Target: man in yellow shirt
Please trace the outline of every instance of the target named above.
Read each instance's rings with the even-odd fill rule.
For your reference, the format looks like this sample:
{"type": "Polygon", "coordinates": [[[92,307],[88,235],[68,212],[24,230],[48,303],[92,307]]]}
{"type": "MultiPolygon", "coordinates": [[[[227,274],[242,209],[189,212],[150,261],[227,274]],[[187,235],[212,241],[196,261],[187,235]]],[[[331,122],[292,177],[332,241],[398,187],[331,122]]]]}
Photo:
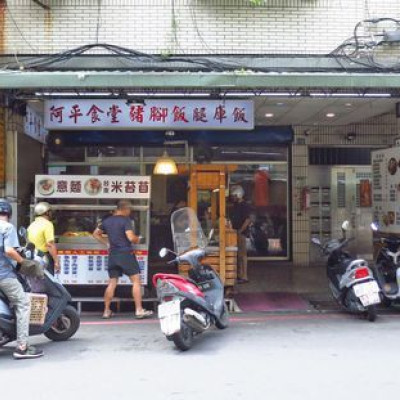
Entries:
{"type": "Polygon", "coordinates": [[[51,205],[46,202],[40,202],[35,206],[34,211],[36,218],[30,225],[28,228],[28,241],[34,244],[37,250],[45,254],[50,254],[48,268],[48,271],[52,274],[60,272],[60,268],[54,234],[54,226],[51,220],[51,205]]]}

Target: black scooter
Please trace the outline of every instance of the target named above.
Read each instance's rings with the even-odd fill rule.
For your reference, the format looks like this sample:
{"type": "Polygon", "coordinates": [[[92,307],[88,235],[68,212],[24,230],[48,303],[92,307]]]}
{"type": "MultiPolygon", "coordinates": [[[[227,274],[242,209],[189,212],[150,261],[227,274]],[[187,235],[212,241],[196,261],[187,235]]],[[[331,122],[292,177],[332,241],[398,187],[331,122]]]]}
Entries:
{"type": "MultiPolygon", "coordinates": [[[[80,325],[80,318],[76,309],[69,304],[72,299],[68,292],[61,283],[56,280],[52,275],[45,271],[44,279],[36,279],[28,278],[19,274],[19,279],[23,286],[26,292],[37,293],[47,296],[47,312],[45,318],[44,323],[39,325],[30,325],[30,336],[43,334],[52,341],[65,341],[72,337],[77,331],[80,325]]],[[[0,347],[16,339],[16,322],[14,313],[5,294],[0,289],[0,347]]],[[[34,259],[44,265],[45,261],[43,257],[39,257],[31,244],[19,249],[19,251],[23,257],[34,259]]]]}

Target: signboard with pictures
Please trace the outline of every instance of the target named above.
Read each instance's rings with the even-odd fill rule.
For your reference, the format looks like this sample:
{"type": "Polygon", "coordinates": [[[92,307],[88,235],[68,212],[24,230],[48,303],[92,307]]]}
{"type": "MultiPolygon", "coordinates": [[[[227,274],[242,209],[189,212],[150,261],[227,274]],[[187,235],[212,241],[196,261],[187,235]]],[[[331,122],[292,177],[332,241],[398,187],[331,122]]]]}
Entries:
{"type": "Polygon", "coordinates": [[[79,175],[74,176],[70,175],[36,175],[35,182],[35,198],[55,198],[60,199],[64,198],[85,199],[121,199],[125,198],[130,199],[150,199],[150,176],[101,176],[79,175]]]}
{"type": "Polygon", "coordinates": [[[380,232],[400,234],[400,147],[394,147],[389,149],[379,150],[372,152],[373,188],[373,220],[378,222],[380,232]]]}
{"type": "MultiPolygon", "coordinates": [[[[107,284],[109,279],[107,270],[108,260],[108,251],[104,250],[60,250],[58,253],[60,261],[60,266],[61,270],[59,276],[60,281],[64,284],[69,285],[103,285],[107,284]]],[[[148,277],[148,250],[136,250],[135,253],[140,269],[140,276],[141,284],[146,286],[148,277]]],[[[119,284],[131,284],[129,278],[123,275],[119,280],[119,284]]]]}
{"type": "Polygon", "coordinates": [[[139,104],[120,99],[55,99],[45,101],[45,127],[50,130],[65,129],[101,129],[105,130],[128,129],[179,129],[183,130],[204,129],[215,129],[248,130],[254,129],[254,105],[252,100],[245,100],[147,100],[139,104]]]}

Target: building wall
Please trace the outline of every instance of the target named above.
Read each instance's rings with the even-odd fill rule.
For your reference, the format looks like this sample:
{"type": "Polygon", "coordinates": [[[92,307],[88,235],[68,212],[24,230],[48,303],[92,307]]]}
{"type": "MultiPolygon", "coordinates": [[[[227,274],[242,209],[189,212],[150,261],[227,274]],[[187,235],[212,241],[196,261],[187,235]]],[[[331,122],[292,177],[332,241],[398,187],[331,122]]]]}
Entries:
{"type": "Polygon", "coordinates": [[[329,53],[352,34],[356,23],[368,17],[400,17],[400,2],[396,0],[265,0],[261,6],[253,6],[249,0],[46,0],[41,0],[51,8],[45,10],[31,0],[0,0],[0,5],[7,2],[4,31],[0,31],[0,36],[5,38],[0,50],[9,53],[49,53],[62,51],[87,44],[106,43],[122,46],[148,53],[223,54],[288,54],[329,53]]]}
{"type": "Polygon", "coordinates": [[[309,146],[320,146],[329,147],[348,146],[349,144],[345,137],[348,132],[353,132],[357,135],[351,143],[351,147],[374,147],[379,148],[392,146],[400,133],[400,120],[393,112],[357,124],[342,126],[295,126],[295,138],[292,148],[292,180],[293,186],[292,199],[293,205],[292,209],[293,237],[293,260],[295,265],[310,265],[310,257],[310,210],[302,210],[301,203],[301,192],[304,187],[315,186],[319,184],[325,186],[330,184],[330,168],[323,165],[318,173],[314,173],[316,167],[311,170],[308,164],[308,152],[309,146]]]}

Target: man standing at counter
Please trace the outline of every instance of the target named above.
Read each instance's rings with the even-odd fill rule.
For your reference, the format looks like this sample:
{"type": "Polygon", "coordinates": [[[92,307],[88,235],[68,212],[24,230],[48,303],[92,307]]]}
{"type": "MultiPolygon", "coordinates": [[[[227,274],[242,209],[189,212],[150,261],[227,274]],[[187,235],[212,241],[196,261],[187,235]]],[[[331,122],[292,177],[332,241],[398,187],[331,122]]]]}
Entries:
{"type": "Polygon", "coordinates": [[[126,200],[121,200],[117,202],[117,208],[113,214],[102,221],[100,225],[93,233],[93,237],[105,245],[109,248],[108,268],[108,272],[110,279],[104,295],[104,300],[105,306],[103,316],[106,319],[111,318],[112,314],[110,307],[119,278],[124,274],[128,276],[133,285],[132,292],[134,298],[136,318],[145,318],[152,315],[152,311],[143,310],[140,283],[140,271],[138,262],[133,252],[132,244],[136,244],[140,242],[140,237],[134,234],[131,221],[129,217],[132,210],[132,204],[126,200]],[[104,232],[108,237],[108,242],[103,236],[104,232]]]}

